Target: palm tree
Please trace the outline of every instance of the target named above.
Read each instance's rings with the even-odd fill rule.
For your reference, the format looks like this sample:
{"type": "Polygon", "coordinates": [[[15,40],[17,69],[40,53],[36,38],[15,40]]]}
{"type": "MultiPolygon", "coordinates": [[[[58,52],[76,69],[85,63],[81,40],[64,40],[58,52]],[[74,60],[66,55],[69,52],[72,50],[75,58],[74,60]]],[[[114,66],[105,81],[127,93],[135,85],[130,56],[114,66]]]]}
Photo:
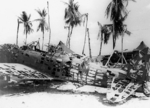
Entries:
{"type": "Polygon", "coordinates": [[[104,44],[108,44],[107,43],[112,32],[111,27],[111,25],[103,25],[102,27],[102,24],[98,22],[99,30],[97,39],[101,38],[100,39],[101,43],[100,41],[100,49],[98,57],[99,56],[101,55],[102,45],[102,44],[104,40],[104,44]]]}
{"type": "MultiPolygon", "coordinates": [[[[104,40],[103,40],[105,45],[106,44],[107,44],[109,40],[111,35],[113,32],[113,24],[108,24],[104,26],[107,27],[103,30],[105,30],[103,33],[104,37],[103,35],[104,40]]],[[[123,55],[123,40],[124,34],[126,34],[130,36],[131,34],[131,32],[127,30],[127,25],[124,24],[123,27],[123,32],[121,41],[122,45],[121,43],[122,51],[122,65],[123,63],[123,59],[125,59],[123,55]]],[[[109,59],[106,64],[106,66],[109,61],[111,57],[110,55],[109,59]]]]}
{"type": "Polygon", "coordinates": [[[49,43],[48,44],[50,45],[51,36],[51,32],[50,21],[49,8],[49,2],[47,0],[47,4],[48,14],[48,20],[49,32],[49,43]]]}
{"type": "Polygon", "coordinates": [[[18,18],[17,21],[17,25],[18,23],[17,28],[17,32],[16,41],[16,45],[18,45],[18,37],[19,29],[19,25],[20,23],[18,18]]]}
{"type": "Polygon", "coordinates": [[[48,30],[48,25],[46,21],[46,16],[47,14],[45,9],[42,10],[42,11],[40,9],[36,10],[37,12],[40,16],[40,18],[35,20],[35,21],[39,21],[39,24],[37,30],[38,32],[40,29],[43,34],[43,40],[42,45],[42,49],[43,51],[44,40],[44,36],[45,30],[48,30]]]}
{"type": "Polygon", "coordinates": [[[83,47],[82,54],[84,54],[84,52],[86,41],[87,28],[88,20],[88,13],[85,14],[81,16],[86,18],[85,19],[84,21],[85,23],[86,21],[85,32],[84,44],[83,47]]]}
{"type": "Polygon", "coordinates": [[[112,27],[113,32],[112,30],[113,42],[113,49],[115,48],[116,40],[119,36],[122,36],[122,41],[121,39],[122,43],[122,48],[121,46],[122,54],[122,64],[123,62],[123,36],[125,32],[125,27],[123,23],[127,17],[129,12],[128,12],[126,8],[128,4],[129,1],[136,1],[134,0],[112,0],[107,7],[106,11],[107,19],[110,15],[110,20],[113,22],[112,27]]]}
{"type": "Polygon", "coordinates": [[[70,33],[70,26],[66,26],[63,28],[68,29],[68,34],[66,44],[67,47],[68,45],[68,44],[70,33]]]}
{"type": "Polygon", "coordinates": [[[90,38],[89,29],[88,27],[86,31],[87,31],[88,38],[89,50],[89,54],[90,58],[92,58],[91,47],[90,42],[90,38]]]}
{"type": "Polygon", "coordinates": [[[127,18],[128,12],[126,8],[128,4],[128,1],[136,1],[134,0],[112,0],[107,7],[106,11],[107,19],[110,15],[110,19],[113,23],[113,32],[112,30],[113,34],[112,33],[113,37],[113,49],[115,48],[116,40],[121,34],[121,37],[124,33],[124,25],[123,23],[126,18],[127,18]]]}
{"type": "Polygon", "coordinates": [[[70,0],[69,3],[63,2],[68,6],[65,10],[65,14],[64,19],[65,19],[65,23],[69,25],[70,29],[69,34],[68,44],[70,49],[70,43],[71,37],[73,30],[74,27],[78,25],[80,25],[81,21],[81,15],[79,11],[78,12],[79,5],[76,3],[74,3],[74,0],[70,0]]]}
{"type": "MultiPolygon", "coordinates": [[[[18,23],[22,23],[24,26],[24,34],[26,34],[26,37],[25,44],[27,44],[27,34],[31,34],[29,33],[33,32],[32,26],[32,22],[30,21],[31,15],[28,16],[26,12],[24,10],[21,15],[21,17],[19,17],[20,22],[18,23]]],[[[19,26],[18,25],[18,27],[19,27],[19,26]]],[[[19,29],[18,28],[18,30],[19,30],[19,29]]]]}

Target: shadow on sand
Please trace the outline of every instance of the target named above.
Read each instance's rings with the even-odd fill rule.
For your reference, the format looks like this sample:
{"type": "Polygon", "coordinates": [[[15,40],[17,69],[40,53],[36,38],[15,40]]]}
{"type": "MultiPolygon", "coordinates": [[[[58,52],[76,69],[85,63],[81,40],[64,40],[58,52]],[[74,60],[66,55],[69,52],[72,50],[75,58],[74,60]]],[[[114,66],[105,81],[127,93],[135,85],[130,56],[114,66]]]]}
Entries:
{"type": "Polygon", "coordinates": [[[59,90],[56,88],[64,84],[65,82],[66,81],[54,80],[51,81],[45,81],[25,83],[13,84],[8,85],[6,86],[0,87],[0,96],[5,96],[5,95],[9,96],[22,95],[35,93],[40,92],[50,93],[61,94],[72,94],[87,95],[91,95],[95,96],[98,100],[100,102],[104,105],[106,106],[110,106],[114,107],[122,104],[116,104],[110,103],[105,101],[106,97],[106,94],[101,94],[97,92],[78,92],[71,90],[59,90]],[[54,87],[51,87],[55,85],[57,85],[57,86],[53,88],[54,87]]]}
{"type": "Polygon", "coordinates": [[[56,80],[52,80],[54,81],[37,81],[33,82],[32,80],[32,82],[24,83],[12,84],[8,84],[5,86],[1,86],[0,89],[0,96],[5,95],[13,95],[24,94],[28,93],[41,92],[53,92],[51,93],[55,92],[56,93],[60,91],[56,90],[56,88],[51,88],[51,86],[55,85],[53,84],[58,85],[62,85],[64,82],[56,80]]]}

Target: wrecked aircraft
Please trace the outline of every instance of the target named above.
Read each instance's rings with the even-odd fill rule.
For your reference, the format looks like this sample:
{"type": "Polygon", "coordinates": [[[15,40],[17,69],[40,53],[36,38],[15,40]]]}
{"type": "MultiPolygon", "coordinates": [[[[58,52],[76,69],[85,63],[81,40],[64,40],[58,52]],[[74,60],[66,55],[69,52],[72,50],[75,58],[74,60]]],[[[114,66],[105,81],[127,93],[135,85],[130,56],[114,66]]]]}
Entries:
{"type": "MultiPolygon", "coordinates": [[[[64,45],[64,43],[60,42],[57,47],[55,52],[49,53],[38,49],[34,49],[26,47],[19,48],[19,47],[14,45],[6,44],[0,47],[0,62],[3,63],[17,63],[25,65],[33,68],[41,72],[41,77],[37,77],[33,75],[37,73],[32,73],[32,75],[30,73],[26,74],[22,72],[18,72],[18,74],[12,73],[12,71],[8,71],[5,73],[0,72],[2,78],[0,79],[5,79],[9,81],[12,79],[18,78],[17,81],[23,81],[40,79],[45,80],[49,80],[49,77],[54,77],[52,78],[68,81],[79,82],[82,80],[83,85],[84,84],[91,85],[101,87],[110,88],[110,92],[108,92],[106,98],[112,103],[124,101],[125,100],[136,91],[139,90],[143,92],[143,88],[147,88],[144,86],[145,82],[149,81],[149,74],[148,76],[149,68],[149,58],[150,60],[149,52],[149,48],[146,48],[136,53],[137,56],[132,59],[130,65],[129,63],[125,65],[120,69],[114,68],[108,68],[108,67],[101,64],[96,63],[92,64],[91,60],[88,57],[79,55],[75,53],[64,45]],[[89,70],[87,71],[84,70],[89,70]]],[[[143,93],[149,96],[149,92],[145,92],[143,93]]]]}

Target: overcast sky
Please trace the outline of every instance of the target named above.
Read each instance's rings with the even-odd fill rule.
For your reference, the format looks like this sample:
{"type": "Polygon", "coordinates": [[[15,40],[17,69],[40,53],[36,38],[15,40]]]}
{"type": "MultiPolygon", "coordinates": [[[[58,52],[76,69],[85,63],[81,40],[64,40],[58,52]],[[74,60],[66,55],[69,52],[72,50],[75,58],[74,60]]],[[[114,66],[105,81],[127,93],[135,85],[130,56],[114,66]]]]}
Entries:
{"type": "MultiPolygon", "coordinates": [[[[0,44],[9,43],[15,43],[16,41],[17,27],[17,17],[23,12],[21,11],[26,11],[28,15],[31,14],[31,20],[33,20],[39,18],[39,16],[35,10],[36,9],[43,9],[43,8],[47,9],[47,0],[4,0],[0,2],[0,44]]],[[[128,17],[125,22],[127,24],[128,30],[132,32],[131,36],[125,36],[124,41],[124,49],[128,49],[131,50],[137,47],[142,40],[150,47],[150,0],[136,0],[136,2],[129,2],[127,9],[131,11],[130,12],[128,17]]],[[[79,10],[82,14],[87,13],[89,14],[88,28],[90,33],[91,43],[92,55],[94,56],[98,55],[99,51],[100,42],[97,38],[99,28],[97,24],[98,21],[103,24],[107,24],[111,22],[106,18],[105,13],[106,8],[108,4],[111,0],[74,0],[80,5],[79,10]]],[[[67,2],[70,0],[49,0],[50,15],[51,37],[51,43],[56,44],[61,40],[62,41],[66,44],[67,34],[68,33],[67,29],[64,29],[65,24],[64,21],[64,12],[66,5],[62,2],[67,2]]],[[[75,28],[74,28],[71,40],[71,49],[76,52],[80,54],[81,54],[83,47],[84,38],[85,32],[85,26],[82,25],[75,28]]],[[[36,33],[38,23],[37,22],[33,22],[33,27],[34,31],[33,33],[28,35],[28,43],[35,40],[38,40],[38,38],[42,38],[42,34],[40,31],[36,33]]],[[[112,52],[112,40],[111,38],[109,42],[107,45],[103,45],[102,52],[102,54],[108,54],[112,52]]],[[[22,45],[24,40],[25,40],[25,36],[23,33],[23,25],[20,25],[19,34],[19,45],[22,45]]],[[[121,41],[119,38],[117,41],[116,48],[114,49],[121,50],[121,41]]],[[[49,43],[48,42],[48,32],[46,32],[45,35],[45,44],[49,43]]],[[[86,47],[85,51],[88,56],[89,53],[88,48],[88,44],[86,42],[86,47]]],[[[48,22],[48,17],[47,20],[48,22]]]]}

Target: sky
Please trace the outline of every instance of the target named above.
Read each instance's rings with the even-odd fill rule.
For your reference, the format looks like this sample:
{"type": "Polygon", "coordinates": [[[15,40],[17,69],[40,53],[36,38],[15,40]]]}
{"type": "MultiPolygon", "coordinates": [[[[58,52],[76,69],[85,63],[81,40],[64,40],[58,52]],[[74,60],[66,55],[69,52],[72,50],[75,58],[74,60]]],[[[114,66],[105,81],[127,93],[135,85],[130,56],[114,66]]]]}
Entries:
{"type": "MultiPolygon", "coordinates": [[[[26,11],[28,15],[31,14],[31,21],[32,21],[39,18],[39,16],[35,9],[41,9],[41,10],[45,8],[47,11],[47,0],[4,0],[0,2],[0,44],[9,43],[15,44],[16,42],[17,28],[17,22],[18,16],[20,16],[22,12],[22,11],[26,11]]],[[[150,1],[148,0],[136,0],[136,2],[129,2],[129,4],[127,8],[130,12],[125,22],[126,25],[127,23],[127,28],[132,34],[129,36],[125,35],[124,38],[124,49],[132,50],[137,47],[140,43],[142,41],[144,41],[146,45],[150,47],[150,41],[149,43],[150,37],[150,1]]],[[[82,14],[87,13],[89,14],[88,21],[88,26],[91,40],[91,44],[92,56],[97,56],[99,52],[100,46],[100,40],[97,40],[97,37],[99,28],[97,23],[98,21],[102,24],[109,24],[112,22],[105,16],[105,12],[106,8],[111,1],[112,0],[75,0],[73,1],[78,2],[79,6],[79,10],[82,14]]],[[[62,2],[67,2],[70,0],[49,0],[49,12],[50,16],[51,36],[51,44],[55,44],[57,45],[60,40],[65,43],[66,43],[67,37],[68,32],[67,29],[64,29],[65,24],[64,15],[64,11],[67,6],[62,2]]],[[[75,52],[79,54],[83,53],[82,52],[84,40],[85,32],[85,27],[82,23],[81,26],[79,26],[75,27],[72,34],[71,43],[71,49],[75,52]]],[[[31,34],[29,34],[27,39],[27,43],[38,40],[39,37],[42,43],[42,32],[37,32],[37,30],[38,22],[33,21],[33,26],[34,32],[31,34]]],[[[113,51],[112,44],[112,40],[110,37],[110,41],[102,47],[102,55],[107,54],[111,54],[113,51]]],[[[23,33],[23,25],[20,25],[19,32],[19,36],[18,43],[19,41],[19,46],[23,45],[23,44],[25,40],[25,36],[23,33]]],[[[117,39],[115,50],[121,50],[121,38],[117,39]]],[[[45,46],[48,42],[49,37],[48,32],[45,32],[45,37],[44,42],[45,46]]],[[[85,50],[86,55],[89,55],[89,51],[88,42],[87,40],[85,50]]],[[[48,17],[46,17],[47,23],[48,21],[48,17]]]]}

